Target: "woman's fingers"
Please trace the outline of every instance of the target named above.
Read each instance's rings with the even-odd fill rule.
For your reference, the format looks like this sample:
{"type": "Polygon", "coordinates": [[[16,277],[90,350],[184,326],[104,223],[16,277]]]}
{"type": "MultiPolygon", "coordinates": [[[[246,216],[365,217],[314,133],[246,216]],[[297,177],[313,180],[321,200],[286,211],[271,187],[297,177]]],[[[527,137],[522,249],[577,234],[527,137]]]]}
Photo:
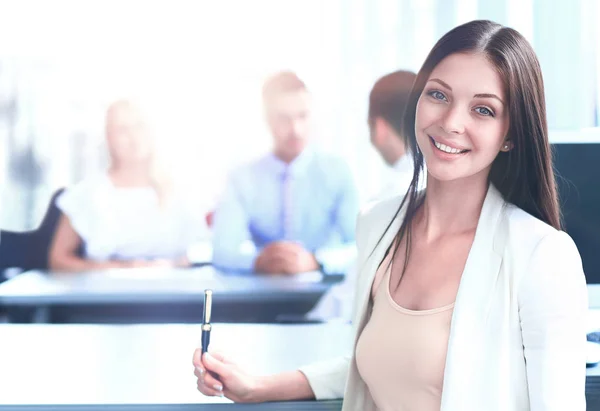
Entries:
{"type": "Polygon", "coordinates": [[[197,377],[197,384],[200,391],[206,395],[211,395],[222,396],[223,392],[223,384],[217,379],[209,373],[204,369],[196,367],[193,374],[197,377]]]}
{"type": "Polygon", "coordinates": [[[203,375],[203,383],[208,387],[217,391],[223,391],[223,383],[217,378],[219,377],[209,372],[204,372],[203,375]]]}
{"type": "Polygon", "coordinates": [[[202,363],[202,352],[201,348],[196,348],[193,354],[193,360],[192,360],[195,367],[205,368],[204,367],[202,363]]]}
{"type": "Polygon", "coordinates": [[[231,365],[225,363],[218,359],[212,354],[208,353],[204,353],[202,357],[202,361],[204,365],[205,369],[212,372],[218,374],[225,381],[231,373],[231,365]]]}
{"type": "Polygon", "coordinates": [[[224,395],[222,391],[218,391],[209,387],[208,387],[199,381],[198,380],[197,387],[198,391],[207,396],[212,396],[223,397],[224,395]]]}

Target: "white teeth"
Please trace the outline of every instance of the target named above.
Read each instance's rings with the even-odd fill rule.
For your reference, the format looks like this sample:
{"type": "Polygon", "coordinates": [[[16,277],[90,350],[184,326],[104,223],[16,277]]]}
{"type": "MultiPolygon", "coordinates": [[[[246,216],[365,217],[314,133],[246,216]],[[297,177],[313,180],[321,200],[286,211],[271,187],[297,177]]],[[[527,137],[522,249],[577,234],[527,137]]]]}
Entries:
{"type": "Polygon", "coordinates": [[[447,153],[454,154],[459,154],[463,152],[462,150],[459,150],[445,145],[437,142],[437,141],[433,140],[435,145],[438,149],[447,153]]]}

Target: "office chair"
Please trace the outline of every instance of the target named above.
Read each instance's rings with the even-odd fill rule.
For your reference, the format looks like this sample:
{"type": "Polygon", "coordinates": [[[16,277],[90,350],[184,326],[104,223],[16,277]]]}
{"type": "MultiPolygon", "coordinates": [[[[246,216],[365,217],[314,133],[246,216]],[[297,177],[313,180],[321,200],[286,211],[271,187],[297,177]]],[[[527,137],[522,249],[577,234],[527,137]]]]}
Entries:
{"type": "Polygon", "coordinates": [[[60,217],[62,213],[56,204],[57,197],[64,191],[64,187],[55,192],[51,198],[48,208],[42,221],[37,229],[23,232],[18,232],[3,230],[0,231],[0,283],[4,278],[4,271],[8,268],[18,268],[24,271],[37,269],[45,271],[48,267],[48,258],[49,248],[60,217]]]}

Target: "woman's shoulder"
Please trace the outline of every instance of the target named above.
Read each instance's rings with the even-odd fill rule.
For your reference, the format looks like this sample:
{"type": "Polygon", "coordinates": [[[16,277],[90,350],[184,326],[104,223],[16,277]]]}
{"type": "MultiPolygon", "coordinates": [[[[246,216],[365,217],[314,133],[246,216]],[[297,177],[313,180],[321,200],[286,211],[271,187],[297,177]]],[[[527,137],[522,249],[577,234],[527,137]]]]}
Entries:
{"type": "Polygon", "coordinates": [[[397,216],[404,198],[403,194],[393,197],[369,203],[361,209],[357,219],[356,237],[358,245],[367,246],[373,241],[377,241],[381,237],[392,222],[397,216]]]}
{"type": "Polygon", "coordinates": [[[506,211],[506,217],[508,237],[508,242],[511,251],[529,260],[536,254],[543,253],[548,260],[560,259],[570,255],[578,259],[579,255],[575,244],[571,237],[565,232],[556,228],[514,205],[508,203],[506,211]]]}
{"type": "Polygon", "coordinates": [[[506,207],[506,212],[507,220],[512,236],[525,239],[529,239],[535,241],[552,234],[560,232],[556,228],[534,216],[526,211],[513,204],[508,203],[506,207]]]}
{"type": "Polygon", "coordinates": [[[69,211],[73,211],[74,208],[84,208],[89,206],[98,193],[106,193],[103,195],[107,195],[110,192],[111,184],[107,174],[98,173],[88,177],[77,183],[65,189],[62,194],[58,197],[57,202],[58,205],[64,212],[69,211]]]}
{"type": "MultiPolygon", "coordinates": [[[[581,308],[580,312],[584,314],[587,307],[587,291],[585,274],[583,270],[582,261],[576,244],[566,232],[559,230],[533,216],[525,211],[513,206],[508,211],[509,236],[510,240],[507,245],[504,257],[511,261],[507,266],[514,277],[522,316],[524,306],[534,310],[539,309],[545,312],[551,311],[555,307],[564,315],[563,305],[581,308]]],[[[535,316],[539,320],[545,317],[535,316]]]]}
{"type": "Polygon", "coordinates": [[[358,219],[360,223],[364,223],[370,225],[376,224],[379,222],[386,227],[399,210],[405,195],[398,195],[390,198],[374,201],[369,203],[364,207],[360,211],[358,219]]]}
{"type": "Polygon", "coordinates": [[[111,184],[110,179],[107,173],[98,172],[88,176],[82,180],[70,186],[65,189],[65,193],[69,192],[73,193],[86,192],[94,191],[99,189],[103,189],[110,188],[111,184]]]}

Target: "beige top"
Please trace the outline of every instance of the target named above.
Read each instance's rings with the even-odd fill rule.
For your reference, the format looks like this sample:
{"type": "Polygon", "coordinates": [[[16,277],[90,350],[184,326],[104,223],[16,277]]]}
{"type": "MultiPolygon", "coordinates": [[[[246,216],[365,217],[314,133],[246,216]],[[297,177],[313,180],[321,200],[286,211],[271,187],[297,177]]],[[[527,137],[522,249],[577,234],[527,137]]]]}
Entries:
{"type": "Polygon", "coordinates": [[[382,411],[440,411],[441,397],[450,325],[454,304],[434,309],[415,311],[401,307],[392,298],[389,289],[391,265],[383,262],[378,271],[386,270],[380,283],[374,282],[374,297],[372,314],[358,340],[356,348],[356,364],[361,377],[365,382],[378,409],[382,411]]]}

